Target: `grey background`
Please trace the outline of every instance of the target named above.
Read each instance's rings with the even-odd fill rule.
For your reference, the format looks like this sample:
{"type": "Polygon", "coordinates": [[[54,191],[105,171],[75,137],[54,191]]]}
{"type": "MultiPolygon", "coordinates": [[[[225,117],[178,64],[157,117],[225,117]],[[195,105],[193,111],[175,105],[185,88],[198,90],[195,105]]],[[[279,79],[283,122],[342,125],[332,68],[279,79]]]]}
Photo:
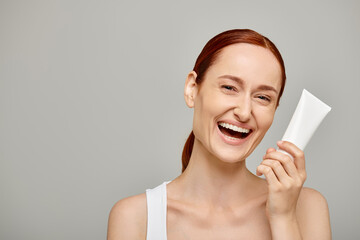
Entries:
{"type": "Polygon", "coordinates": [[[192,68],[196,58],[205,43],[217,33],[234,28],[251,28],[270,38],[282,52],[287,69],[288,83],[272,127],[259,147],[247,161],[249,169],[254,172],[265,150],[281,138],[295,108],[304,87],[333,108],[310,142],[306,150],[308,178],[305,185],[319,190],[328,200],[334,239],[360,239],[359,180],[360,159],[357,151],[359,146],[360,36],[360,1],[192,1],[95,1],[91,0],[61,1],[34,0],[33,1],[0,1],[0,239],[105,239],[108,213],[116,201],[127,196],[141,193],[179,175],[181,171],[181,150],[192,125],[192,110],[187,108],[183,99],[183,88],[186,75],[192,68]]]}

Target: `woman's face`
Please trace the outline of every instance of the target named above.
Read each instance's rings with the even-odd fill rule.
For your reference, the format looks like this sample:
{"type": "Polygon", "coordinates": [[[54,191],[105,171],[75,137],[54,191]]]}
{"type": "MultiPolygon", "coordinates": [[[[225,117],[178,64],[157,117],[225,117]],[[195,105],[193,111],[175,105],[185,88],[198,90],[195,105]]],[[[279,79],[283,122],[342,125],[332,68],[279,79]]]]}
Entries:
{"type": "Polygon", "coordinates": [[[222,49],[214,64],[207,71],[205,77],[200,86],[195,83],[195,73],[189,75],[185,90],[185,95],[192,94],[192,98],[187,100],[187,105],[194,108],[193,130],[196,140],[200,142],[209,153],[221,160],[225,162],[237,162],[246,159],[260,142],[271,125],[273,120],[277,104],[278,97],[281,86],[281,69],[277,59],[269,50],[259,46],[241,43],[231,45],[222,49]]]}

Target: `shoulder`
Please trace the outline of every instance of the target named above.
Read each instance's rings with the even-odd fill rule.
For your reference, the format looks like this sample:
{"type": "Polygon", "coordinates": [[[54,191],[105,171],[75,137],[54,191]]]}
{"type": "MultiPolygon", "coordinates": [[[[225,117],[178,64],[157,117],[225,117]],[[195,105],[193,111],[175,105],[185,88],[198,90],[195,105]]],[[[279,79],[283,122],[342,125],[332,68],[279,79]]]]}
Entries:
{"type": "Polygon", "coordinates": [[[324,196],[318,191],[312,188],[304,187],[303,187],[300,193],[299,199],[300,203],[305,203],[303,204],[309,203],[310,199],[311,200],[313,205],[315,203],[322,204],[327,204],[327,202],[324,196]],[[316,202],[313,202],[314,201],[316,202]]]}
{"type": "Polygon", "coordinates": [[[328,212],[328,206],[327,201],[323,195],[321,193],[314,189],[306,187],[303,187],[301,191],[299,196],[298,205],[299,210],[306,211],[311,209],[312,210],[317,209],[319,210],[328,212]]]}
{"type": "Polygon", "coordinates": [[[146,239],[147,212],[146,193],[143,193],[138,195],[132,196],[119,200],[112,208],[110,212],[108,226],[108,240],[125,239],[146,239]]]}
{"type": "Polygon", "coordinates": [[[304,239],[308,239],[306,236],[312,237],[309,239],[330,239],[331,237],[330,223],[329,210],[328,206],[327,201],[323,195],[315,189],[304,187],[301,191],[299,197],[297,207],[297,214],[298,222],[302,231],[304,239]]]}

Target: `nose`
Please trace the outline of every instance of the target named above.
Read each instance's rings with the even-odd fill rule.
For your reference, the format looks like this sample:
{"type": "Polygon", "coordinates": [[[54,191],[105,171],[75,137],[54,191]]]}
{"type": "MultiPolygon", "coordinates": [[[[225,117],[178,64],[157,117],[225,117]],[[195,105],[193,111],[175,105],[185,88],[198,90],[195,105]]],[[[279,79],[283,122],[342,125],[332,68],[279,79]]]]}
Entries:
{"type": "Polygon", "coordinates": [[[251,100],[249,96],[245,96],[241,98],[236,107],[234,109],[234,113],[237,119],[241,122],[247,122],[250,120],[252,111],[252,104],[251,100]]]}

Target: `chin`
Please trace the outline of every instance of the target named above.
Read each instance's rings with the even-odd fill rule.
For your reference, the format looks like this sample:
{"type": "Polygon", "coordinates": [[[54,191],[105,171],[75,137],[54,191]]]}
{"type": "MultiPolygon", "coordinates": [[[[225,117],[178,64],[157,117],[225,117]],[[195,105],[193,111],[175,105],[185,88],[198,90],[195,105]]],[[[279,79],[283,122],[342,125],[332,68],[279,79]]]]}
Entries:
{"type": "Polygon", "coordinates": [[[223,149],[225,150],[216,151],[216,154],[214,154],[215,158],[219,159],[222,162],[231,164],[232,163],[239,163],[245,161],[246,157],[247,159],[248,154],[242,154],[238,152],[236,152],[229,150],[227,150],[223,149]]]}

